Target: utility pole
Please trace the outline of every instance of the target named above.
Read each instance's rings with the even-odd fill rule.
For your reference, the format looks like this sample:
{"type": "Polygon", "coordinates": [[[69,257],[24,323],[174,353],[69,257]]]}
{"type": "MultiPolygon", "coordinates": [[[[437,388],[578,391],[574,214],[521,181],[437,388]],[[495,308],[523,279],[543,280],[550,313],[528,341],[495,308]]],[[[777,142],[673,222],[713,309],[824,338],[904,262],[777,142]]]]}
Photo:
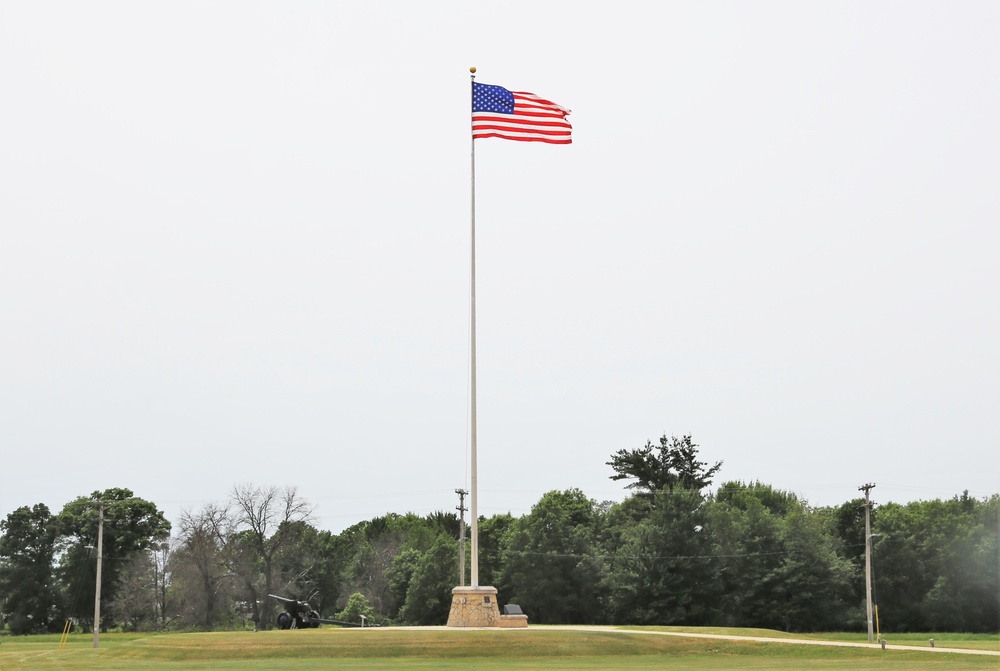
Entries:
{"type": "Polygon", "coordinates": [[[104,502],[100,500],[99,515],[97,546],[96,583],[94,616],[93,639],[93,648],[99,648],[100,611],[102,572],[103,532],[103,520],[104,502]]]}
{"type": "Polygon", "coordinates": [[[875,487],[875,483],[868,483],[860,487],[858,491],[864,491],[865,495],[865,565],[866,591],[866,611],[868,627],[868,643],[874,643],[873,624],[872,597],[871,562],[871,538],[870,515],[871,506],[870,503],[870,490],[875,487]]]}
{"type": "Polygon", "coordinates": [[[465,489],[456,489],[455,492],[460,496],[460,504],[457,508],[460,512],[460,538],[459,566],[460,578],[459,585],[465,587],[465,547],[466,539],[464,514],[466,510],[464,503],[465,497],[468,493],[465,489]]]}

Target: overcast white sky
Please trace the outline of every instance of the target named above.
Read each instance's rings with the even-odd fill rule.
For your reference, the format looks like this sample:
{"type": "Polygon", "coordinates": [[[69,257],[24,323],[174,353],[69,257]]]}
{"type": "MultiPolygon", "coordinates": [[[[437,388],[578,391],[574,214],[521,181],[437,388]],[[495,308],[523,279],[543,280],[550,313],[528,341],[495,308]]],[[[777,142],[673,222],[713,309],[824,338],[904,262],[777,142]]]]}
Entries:
{"type": "Polygon", "coordinates": [[[606,463],[613,452],[670,434],[692,434],[705,461],[725,461],[717,482],[758,480],[799,494],[814,505],[840,505],[872,481],[877,503],[1000,492],[1000,43],[998,2],[400,2],[55,2],[6,0],[0,10],[0,514],[40,502],[57,511],[77,496],[121,486],[157,503],[175,525],[182,511],[225,499],[233,484],[292,485],[316,506],[316,526],[335,531],[378,514],[454,510],[457,488],[468,487],[469,224],[470,218],[469,66],[478,66],[477,81],[535,93],[573,109],[574,144],[562,147],[484,139],[476,145],[480,514],[525,513],[548,490],[577,487],[596,500],[624,498],[606,463]]]}

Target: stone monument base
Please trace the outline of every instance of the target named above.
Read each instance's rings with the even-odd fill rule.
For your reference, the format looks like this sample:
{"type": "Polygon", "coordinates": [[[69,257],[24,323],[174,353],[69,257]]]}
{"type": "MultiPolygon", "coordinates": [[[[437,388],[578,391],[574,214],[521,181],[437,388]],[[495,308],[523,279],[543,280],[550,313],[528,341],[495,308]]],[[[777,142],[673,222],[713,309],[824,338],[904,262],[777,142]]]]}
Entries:
{"type": "Polygon", "coordinates": [[[521,614],[503,614],[500,617],[499,627],[504,628],[525,628],[528,626],[527,615],[521,614]]]}
{"type": "Polygon", "coordinates": [[[478,587],[456,587],[452,590],[453,596],[447,626],[452,627],[501,627],[501,617],[497,597],[497,588],[490,586],[480,586],[478,587]]]}

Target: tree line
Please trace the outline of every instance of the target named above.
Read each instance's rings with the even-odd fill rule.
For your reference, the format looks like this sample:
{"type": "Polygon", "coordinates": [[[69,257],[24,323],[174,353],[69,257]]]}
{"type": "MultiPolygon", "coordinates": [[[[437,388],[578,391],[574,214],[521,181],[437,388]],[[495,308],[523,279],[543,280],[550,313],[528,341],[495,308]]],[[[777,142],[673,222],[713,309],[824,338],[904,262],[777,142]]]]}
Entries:
{"type": "MultiPolygon", "coordinates": [[[[503,514],[479,518],[479,583],[497,587],[502,602],[519,604],[533,623],[699,625],[772,628],[788,631],[865,630],[865,500],[860,497],[833,507],[812,507],[795,495],[758,482],[727,482],[710,489],[723,464],[702,462],[691,436],[665,436],[640,448],[616,452],[608,462],[612,479],[625,481],[631,493],[621,502],[596,502],[577,489],[547,492],[525,516],[503,514]]],[[[390,514],[361,522],[335,535],[312,525],[312,506],[293,489],[244,484],[234,486],[226,502],[183,512],[176,535],[157,507],[126,489],[112,489],[75,499],[55,515],[43,504],[19,508],[0,521],[0,626],[11,635],[61,630],[67,620],[87,630],[93,627],[97,532],[103,507],[102,627],[126,630],[273,628],[279,607],[270,593],[306,601],[326,618],[394,624],[439,625],[447,620],[452,588],[459,583],[459,519],[453,512],[390,514]]],[[[978,500],[964,493],[951,499],[871,506],[874,596],[883,632],[927,631],[1000,632],[1000,494],[978,500]]]]}

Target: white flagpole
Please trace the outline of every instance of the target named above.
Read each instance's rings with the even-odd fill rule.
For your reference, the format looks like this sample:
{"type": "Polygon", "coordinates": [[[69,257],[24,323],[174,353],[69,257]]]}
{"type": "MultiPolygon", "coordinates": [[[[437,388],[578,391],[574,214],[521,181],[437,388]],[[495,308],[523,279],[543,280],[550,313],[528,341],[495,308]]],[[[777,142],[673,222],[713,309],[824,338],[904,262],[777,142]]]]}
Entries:
{"type": "MultiPolygon", "coordinates": [[[[471,359],[470,372],[470,421],[471,477],[470,489],[471,493],[470,505],[471,523],[471,588],[479,588],[478,565],[478,503],[477,480],[477,423],[476,392],[477,381],[476,372],[476,273],[475,236],[475,140],[471,139],[471,256],[470,355],[471,359]]],[[[471,123],[471,107],[476,69],[473,65],[470,69],[470,125],[471,123]]]]}

